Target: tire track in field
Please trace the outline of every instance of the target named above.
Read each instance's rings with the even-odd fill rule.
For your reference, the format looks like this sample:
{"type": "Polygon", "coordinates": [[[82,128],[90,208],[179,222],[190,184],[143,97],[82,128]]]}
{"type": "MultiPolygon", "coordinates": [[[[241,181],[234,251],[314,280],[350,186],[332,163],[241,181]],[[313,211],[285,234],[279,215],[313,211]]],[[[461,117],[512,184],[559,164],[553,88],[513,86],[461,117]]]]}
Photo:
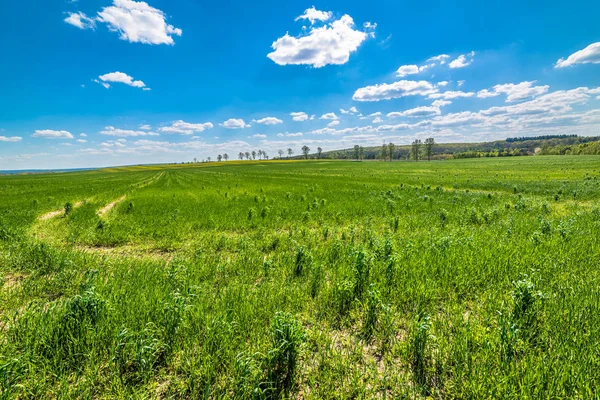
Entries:
{"type": "MultiPolygon", "coordinates": [[[[38,220],[42,221],[46,221],[61,215],[65,213],[65,211],[63,207],[62,209],[61,209],[44,214],[39,217],[38,220]]],[[[73,209],[77,208],[83,205],[83,201],[78,201],[73,204],[73,209]]]]}
{"type": "Polygon", "coordinates": [[[119,203],[125,200],[126,196],[127,195],[123,195],[123,196],[108,204],[99,210],[97,211],[97,215],[101,217],[105,215],[111,210],[119,203]]]}
{"type": "MultiPolygon", "coordinates": [[[[126,199],[127,195],[124,195],[109,203],[97,211],[97,216],[103,217],[111,211],[116,205],[120,203],[126,199]]],[[[147,181],[140,183],[135,185],[137,185],[136,189],[142,189],[151,185],[157,182],[164,174],[164,172],[160,172],[157,176],[153,177],[147,181]]]]}

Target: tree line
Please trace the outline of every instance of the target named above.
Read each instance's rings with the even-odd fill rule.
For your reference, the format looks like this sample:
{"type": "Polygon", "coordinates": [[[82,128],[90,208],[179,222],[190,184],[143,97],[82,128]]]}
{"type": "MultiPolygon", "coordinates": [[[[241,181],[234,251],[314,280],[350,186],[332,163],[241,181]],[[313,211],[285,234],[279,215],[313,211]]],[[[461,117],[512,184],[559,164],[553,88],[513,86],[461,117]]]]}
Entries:
{"type": "MultiPolygon", "coordinates": [[[[423,141],[417,139],[411,144],[409,156],[411,160],[418,161],[425,158],[430,161],[434,153],[434,148],[436,145],[434,138],[428,138],[423,141]]],[[[392,161],[395,159],[399,159],[401,155],[394,143],[383,144],[377,158],[384,161],[392,161]]],[[[261,150],[241,151],[238,154],[238,160],[269,160],[269,155],[265,150],[261,150]]],[[[355,145],[353,149],[353,158],[357,161],[361,161],[365,159],[365,151],[363,146],[355,145]]],[[[277,151],[279,159],[290,159],[294,156],[295,152],[291,147],[284,150],[281,149],[277,151]]],[[[311,159],[311,148],[304,144],[300,150],[300,154],[303,159],[311,159]]],[[[226,153],[216,155],[216,162],[228,161],[231,157],[226,153]]],[[[323,149],[317,146],[317,151],[312,156],[317,159],[323,158],[323,149]]],[[[201,162],[211,162],[213,157],[208,157],[201,162]]],[[[335,153],[330,153],[329,158],[337,158],[335,153]]],[[[199,162],[197,158],[194,158],[194,163],[199,162]]]]}

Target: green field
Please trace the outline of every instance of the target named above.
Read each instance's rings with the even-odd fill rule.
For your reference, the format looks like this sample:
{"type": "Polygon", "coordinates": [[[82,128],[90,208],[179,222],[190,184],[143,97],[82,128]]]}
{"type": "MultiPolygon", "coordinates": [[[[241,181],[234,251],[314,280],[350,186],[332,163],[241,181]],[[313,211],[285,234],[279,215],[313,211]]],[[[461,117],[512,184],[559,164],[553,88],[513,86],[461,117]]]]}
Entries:
{"type": "Polygon", "coordinates": [[[530,157],[414,162],[278,161],[118,168],[76,173],[0,176],[0,398],[283,398],[320,399],[371,398],[596,398],[600,390],[600,157],[594,156],[542,156],[530,157]]]}

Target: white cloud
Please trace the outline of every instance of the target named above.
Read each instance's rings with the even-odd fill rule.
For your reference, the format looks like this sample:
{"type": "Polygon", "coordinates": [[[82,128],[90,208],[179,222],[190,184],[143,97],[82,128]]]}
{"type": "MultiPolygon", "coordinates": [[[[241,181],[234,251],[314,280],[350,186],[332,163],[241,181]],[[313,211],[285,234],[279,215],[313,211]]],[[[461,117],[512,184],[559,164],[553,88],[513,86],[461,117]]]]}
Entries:
{"type": "Polygon", "coordinates": [[[457,68],[462,68],[468,66],[473,62],[473,58],[475,54],[476,53],[472,51],[472,52],[466,55],[461,55],[457,58],[451,62],[450,61],[449,67],[454,69],[457,68]]]}
{"type": "Polygon", "coordinates": [[[340,108],[340,112],[343,114],[357,114],[359,112],[356,107],[351,107],[350,109],[346,110],[340,108]]]}
{"type": "Polygon", "coordinates": [[[87,143],[87,140],[83,139],[77,139],[76,141],[79,143],[87,143]]]}
{"type": "Polygon", "coordinates": [[[147,44],[163,44],[174,45],[173,35],[182,36],[182,30],[166,23],[166,17],[163,11],[152,7],[143,1],[138,2],[131,0],[114,0],[113,5],[105,8],[98,13],[97,21],[106,23],[111,30],[119,33],[122,40],[147,44]]]}
{"type": "Polygon", "coordinates": [[[263,134],[255,134],[251,136],[248,137],[251,138],[267,138],[267,135],[263,134]]]}
{"type": "Polygon", "coordinates": [[[375,124],[382,123],[383,121],[383,119],[382,119],[378,116],[372,120],[372,123],[375,124]]]}
{"type": "Polygon", "coordinates": [[[266,56],[279,65],[309,65],[318,68],[331,64],[338,65],[347,63],[351,53],[355,52],[362,43],[372,34],[354,29],[354,20],[348,15],[344,15],[339,19],[319,28],[311,27],[307,35],[295,37],[291,36],[287,33],[272,44],[273,51],[266,56]]]}
{"type": "Polygon", "coordinates": [[[438,93],[434,93],[429,95],[428,98],[433,99],[446,99],[444,100],[460,98],[472,97],[476,94],[473,92],[451,91],[445,91],[447,92],[438,93]]]}
{"type": "Polygon", "coordinates": [[[334,120],[332,121],[326,126],[331,127],[336,126],[340,124],[340,121],[338,120],[334,120]]]}
{"type": "Polygon", "coordinates": [[[435,107],[441,107],[452,104],[452,102],[448,100],[436,100],[432,102],[432,106],[435,107]]]}
{"type": "Polygon", "coordinates": [[[220,125],[227,129],[241,129],[250,127],[250,125],[245,123],[246,122],[242,119],[237,119],[233,118],[226,121],[221,124],[220,125]]]}
{"type": "Polygon", "coordinates": [[[150,130],[152,129],[151,125],[147,124],[144,124],[139,126],[139,129],[144,130],[150,130]]]}
{"type": "Polygon", "coordinates": [[[419,67],[416,65],[404,65],[400,67],[399,67],[395,74],[399,77],[404,77],[408,75],[417,74],[419,73],[419,67]]]}
{"type": "Polygon", "coordinates": [[[445,64],[447,60],[448,58],[449,60],[450,56],[445,54],[440,54],[440,55],[432,57],[427,60],[427,62],[437,62],[443,65],[444,64],[445,64]]]}
{"type": "Polygon", "coordinates": [[[491,91],[486,90],[488,89],[483,89],[477,93],[477,97],[480,98],[486,98],[495,97],[499,95],[500,95],[500,93],[493,90],[491,91]]]}
{"type": "MultiPolygon", "coordinates": [[[[170,126],[167,126],[159,128],[159,132],[180,134],[189,135],[207,130],[213,128],[213,124],[211,122],[201,123],[189,123],[181,120],[177,120],[172,122],[170,126]]],[[[141,130],[145,128],[140,127],[141,130]]]]}
{"type": "Polygon", "coordinates": [[[308,114],[304,112],[291,112],[290,115],[294,121],[300,122],[308,120],[309,118],[308,114]]]}
{"type": "Polygon", "coordinates": [[[337,120],[338,118],[338,117],[335,113],[331,112],[329,113],[324,114],[318,119],[325,120],[337,120]]]}
{"type": "Polygon", "coordinates": [[[441,111],[439,107],[431,106],[422,106],[400,112],[392,112],[387,114],[387,118],[406,117],[427,117],[441,115],[441,111]]]}
{"type": "Polygon", "coordinates": [[[288,137],[299,137],[303,136],[303,133],[301,132],[297,132],[299,133],[286,133],[285,136],[288,137]]]}
{"type": "Polygon", "coordinates": [[[80,29],[91,29],[95,28],[95,20],[89,17],[85,14],[81,12],[76,13],[68,13],[68,17],[64,19],[64,23],[65,22],[74,26],[80,29]]]}
{"type": "Polygon", "coordinates": [[[141,131],[127,130],[116,128],[112,126],[106,126],[102,131],[98,132],[103,135],[121,137],[127,137],[150,136],[158,136],[158,134],[154,132],[141,131]]]}
{"type": "Polygon", "coordinates": [[[549,87],[548,85],[540,86],[532,86],[536,81],[525,81],[518,84],[511,84],[513,83],[498,85],[494,85],[492,92],[485,89],[477,93],[477,97],[481,98],[485,98],[497,96],[500,94],[507,94],[506,102],[512,102],[526,99],[538,96],[548,92],[549,87]]]}
{"type": "Polygon", "coordinates": [[[22,137],[14,136],[12,137],[0,136],[0,142],[18,142],[22,140],[22,137]]]}
{"type": "Polygon", "coordinates": [[[97,79],[93,79],[92,81],[101,85],[105,88],[108,89],[112,86],[111,85],[105,82],[102,82],[97,79]]]}
{"type": "Polygon", "coordinates": [[[462,87],[465,83],[467,81],[463,80],[461,80],[457,81],[457,83],[458,87],[462,87]]]}
{"type": "Polygon", "coordinates": [[[272,125],[284,123],[283,122],[282,120],[275,117],[266,117],[256,121],[257,123],[267,125],[272,125]]]}
{"type": "Polygon", "coordinates": [[[432,94],[438,91],[434,88],[432,84],[426,81],[412,81],[402,80],[389,84],[381,84],[360,88],[353,94],[353,99],[357,101],[375,101],[386,100],[408,96],[419,95],[423,96],[432,94]]]}
{"type": "Polygon", "coordinates": [[[145,88],[145,83],[139,80],[135,81],[132,77],[122,72],[117,71],[113,72],[99,76],[99,78],[102,82],[121,83],[134,87],[139,88],[145,88]]]}
{"type": "Polygon", "coordinates": [[[72,139],[74,138],[72,134],[70,132],[63,130],[58,131],[54,130],[36,130],[34,134],[31,136],[38,138],[61,139],[72,139]]]}
{"type": "Polygon", "coordinates": [[[447,81],[441,81],[437,83],[438,86],[443,87],[447,86],[450,83],[447,81]]]}
{"type": "Polygon", "coordinates": [[[557,61],[554,68],[562,68],[572,66],[578,64],[586,64],[590,63],[595,64],[600,64],[600,42],[596,42],[591,44],[584,49],[578,51],[572,54],[566,59],[562,58],[557,61]]]}
{"type": "Polygon", "coordinates": [[[80,133],[80,135],[78,136],[82,137],[86,137],[88,136],[84,133],[80,133]]]}
{"type": "Polygon", "coordinates": [[[317,10],[316,10],[314,6],[310,8],[305,10],[304,14],[298,17],[294,20],[297,21],[303,19],[308,19],[312,25],[317,21],[325,22],[332,18],[333,14],[332,12],[325,12],[317,10]]]}

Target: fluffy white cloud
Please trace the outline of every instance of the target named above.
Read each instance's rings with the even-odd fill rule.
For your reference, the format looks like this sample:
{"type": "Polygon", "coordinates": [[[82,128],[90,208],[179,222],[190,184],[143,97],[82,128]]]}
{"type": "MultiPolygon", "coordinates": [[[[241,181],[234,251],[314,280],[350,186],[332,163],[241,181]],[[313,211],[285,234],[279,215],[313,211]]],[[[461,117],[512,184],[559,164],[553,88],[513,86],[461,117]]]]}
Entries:
{"type": "Polygon", "coordinates": [[[263,134],[257,134],[259,133],[255,134],[249,137],[250,138],[267,138],[267,135],[263,134]]]}
{"type": "MultiPolygon", "coordinates": [[[[211,122],[201,123],[189,123],[181,120],[177,120],[172,122],[170,126],[167,126],[159,128],[159,132],[180,134],[189,135],[205,131],[205,130],[213,128],[213,124],[211,122]]],[[[144,129],[142,126],[140,129],[144,129]]]]}
{"type": "Polygon", "coordinates": [[[140,125],[139,129],[144,130],[150,130],[152,129],[151,125],[147,124],[142,124],[144,125],[140,125]]]}
{"type": "Polygon", "coordinates": [[[166,17],[163,11],[150,6],[145,2],[138,2],[131,0],[114,0],[113,5],[106,7],[98,13],[96,20],[107,24],[110,30],[114,31],[119,33],[122,40],[147,44],[163,44],[174,45],[173,35],[182,36],[182,30],[166,23],[166,17]]]}
{"type": "Polygon", "coordinates": [[[452,104],[452,102],[448,100],[436,100],[432,102],[432,106],[435,107],[441,107],[452,104]]]}
{"type": "Polygon", "coordinates": [[[85,14],[81,12],[76,13],[68,13],[68,17],[64,19],[64,23],[65,22],[74,26],[80,29],[91,29],[95,28],[95,20],[89,17],[85,14]]]}
{"type": "Polygon", "coordinates": [[[127,130],[116,128],[112,126],[106,126],[102,131],[98,132],[103,135],[121,137],[128,137],[151,136],[158,136],[158,134],[154,132],[141,131],[127,130]]]}
{"type": "Polygon", "coordinates": [[[500,95],[500,93],[495,91],[495,90],[490,91],[486,89],[483,89],[477,93],[477,97],[480,98],[486,98],[495,97],[499,95],[500,95]]]}
{"type": "Polygon", "coordinates": [[[78,136],[82,137],[86,137],[88,136],[84,133],[80,133],[80,135],[78,136]]]}
{"type": "Polygon", "coordinates": [[[440,55],[432,57],[427,60],[427,62],[436,62],[443,65],[451,57],[448,55],[444,54],[440,54],[440,55]]]}
{"type": "Polygon", "coordinates": [[[284,123],[283,122],[282,120],[275,117],[266,117],[256,121],[257,123],[267,125],[272,125],[284,123]]]}
{"type": "Polygon", "coordinates": [[[462,68],[468,66],[473,62],[473,58],[475,54],[474,50],[472,52],[466,55],[461,55],[457,58],[451,62],[450,61],[449,67],[454,69],[457,68],[462,68]]]}
{"type": "MultiPolygon", "coordinates": [[[[117,71],[113,72],[99,76],[99,78],[102,82],[109,83],[107,82],[116,83],[122,83],[133,87],[140,88],[145,88],[145,83],[139,80],[135,80],[130,76],[122,72],[117,71]]],[[[105,86],[107,88],[111,86],[105,86]]]]}
{"type": "Polygon", "coordinates": [[[340,124],[340,121],[338,120],[334,120],[332,121],[326,126],[331,127],[336,126],[340,124]]]}
{"type": "Polygon", "coordinates": [[[437,92],[437,89],[430,83],[426,81],[412,81],[402,80],[389,84],[381,84],[360,88],[353,94],[353,99],[357,101],[375,101],[386,100],[408,96],[419,95],[423,96],[430,95],[437,92]]]}
{"type": "Polygon", "coordinates": [[[0,142],[18,142],[22,140],[22,137],[14,136],[12,137],[0,136],[0,142]]]}
{"type": "Polygon", "coordinates": [[[303,19],[308,19],[312,25],[317,21],[325,22],[332,18],[333,15],[332,12],[325,12],[317,10],[316,10],[314,6],[310,8],[305,10],[304,14],[298,17],[294,20],[297,21],[303,19]]]}
{"type": "Polygon", "coordinates": [[[427,117],[441,115],[441,111],[439,107],[431,106],[422,106],[400,112],[392,112],[387,114],[387,118],[406,117],[427,117]]]}
{"type": "Polygon", "coordinates": [[[473,92],[451,91],[445,91],[447,92],[438,93],[434,93],[429,95],[428,98],[433,99],[446,99],[444,100],[460,98],[472,97],[476,94],[473,92]]]}
{"type": "Polygon", "coordinates": [[[408,75],[417,74],[419,73],[419,67],[416,65],[404,65],[400,67],[399,67],[395,74],[399,77],[404,77],[408,75]]]}
{"type": "Polygon", "coordinates": [[[318,119],[325,120],[337,120],[338,118],[338,117],[335,113],[331,112],[329,113],[324,114],[318,119]]]}
{"type": "Polygon", "coordinates": [[[220,124],[221,126],[227,129],[241,129],[250,127],[250,125],[245,123],[246,122],[242,119],[238,119],[232,118],[220,124]]]}
{"type": "Polygon", "coordinates": [[[83,139],[77,139],[76,142],[81,143],[87,143],[87,140],[83,139]]]}
{"type": "Polygon", "coordinates": [[[38,138],[61,139],[72,139],[74,138],[72,134],[70,132],[63,130],[58,131],[54,130],[36,130],[34,134],[31,136],[38,138]]]}
{"type": "Polygon", "coordinates": [[[303,112],[292,112],[291,111],[290,116],[292,116],[293,121],[301,122],[304,121],[315,118],[313,117],[315,116],[309,117],[307,113],[303,112]]]}
{"type": "Polygon", "coordinates": [[[450,83],[447,81],[441,81],[437,83],[438,86],[443,87],[447,86],[450,83]]]}
{"type": "Polygon", "coordinates": [[[287,33],[272,44],[273,51],[266,56],[279,65],[311,65],[316,68],[331,64],[338,65],[345,64],[349,59],[351,53],[355,52],[358,48],[372,33],[354,29],[354,20],[348,15],[344,15],[339,19],[318,28],[311,27],[307,35],[295,37],[291,36],[287,33]]]}
{"type": "Polygon", "coordinates": [[[578,51],[572,54],[566,59],[562,58],[557,61],[554,68],[562,68],[572,66],[578,64],[586,64],[590,63],[595,64],[600,64],[600,41],[595,43],[591,44],[584,49],[578,51]]]}
{"type": "Polygon", "coordinates": [[[485,98],[497,96],[501,94],[507,94],[506,102],[512,102],[526,99],[538,96],[548,92],[549,87],[548,85],[540,86],[532,86],[536,81],[525,81],[518,84],[511,84],[513,83],[499,85],[495,85],[492,91],[488,91],[487,89],[482,90],[477,93],[477,97],[481,98],[485,98]]]}
{"type": "Polygon", "coordinates": [[[346,110],[340,108],[340,112],[343,114],[355,114],[359,113],[359,112],[356,107],[351,107],[350,109],[346,110]]]}

